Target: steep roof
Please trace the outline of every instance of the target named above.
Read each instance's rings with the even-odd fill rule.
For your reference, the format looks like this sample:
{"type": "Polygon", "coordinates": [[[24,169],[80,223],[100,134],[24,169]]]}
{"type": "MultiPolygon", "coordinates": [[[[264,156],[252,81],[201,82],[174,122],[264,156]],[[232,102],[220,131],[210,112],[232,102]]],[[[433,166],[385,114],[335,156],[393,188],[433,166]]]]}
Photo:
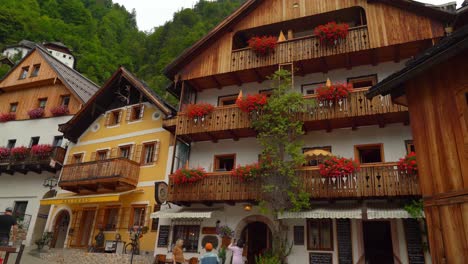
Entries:
{"type": "Polygon", "coordinates": [[[50,54],[47,49],[41,46],[36,44],[35,48],[30,52],[37,50],[42,56],[57,73],[59,75],[59,79],[83,102],[87,102],[92,96],[100,87],[77,71],[73,69],[61,62],[50,54]]]}
{"type": "Polygon", "coordinates": [[[434,46],[428,49],[418,56],[406,63],[406,67],[395,73],[389,76],[371,88],[367,94],[366,93],[367,98],[371,98],[380,94],[385,95],[389,94],[396,90],[401,89],[401,86],[407,81],[436,65],[447,60],[468,49],[468,25],[465,26],[456,31],[451,35],[442,40],[434,46]]]}
{"type": "Polygon", "coordinates": [[[8,64],[6,65],[14,66],[14,62],[12,61],[7,57],[0,56],[0,64],[8,64]]]}
{"type": "MultiPolygon", "coordinates": [[[[206,48],[210,44],[225,31],[231,26],[236,23],[254,9],[265,0],[247,0],[246,2],[202,38],[186,50],[166,67],[163,72],[171,81],[173,77],[186,61],[199,54],[200,49],[206,48]]],[[[422,3],[410,0],[367,0],[369,3],[378,2],[404,9],[440,21],[448,22],[454,19],[455,15],[454,13],[444,11],[434,6],[429,6],[422,3]]]]}
{"type": "Polygon", "coordinates": [[[176,115],[176,109],[174,108],[162,98],[153,91],[147,84],[140,80],[130,72],[123,67],[120,67],[92,97],[76,115],[66,123],[59,126],[59,130],[64,133],[65,137],[74,142],[83,134],[86,130],[99,116],[107,111],[109,106],[115,101],[115,97],[114,88],[118,86],[120,82],[124,79],[143,94],[147,99],[151,103],[157,107],[167,116],[176,115]]]}

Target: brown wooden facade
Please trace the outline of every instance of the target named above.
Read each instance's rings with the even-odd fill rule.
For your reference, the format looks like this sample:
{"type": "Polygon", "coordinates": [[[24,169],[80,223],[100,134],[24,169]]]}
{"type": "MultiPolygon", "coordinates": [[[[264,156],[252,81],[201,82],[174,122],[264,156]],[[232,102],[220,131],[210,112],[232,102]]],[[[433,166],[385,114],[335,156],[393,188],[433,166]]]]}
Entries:
{"type": "MultiPolygon", "coordinates": [[[[383,163],[379,164],[362,164],[360,171],[354,174],[336,178],[325,178],[321,176],[317,167],[305,167],[297,171],[297,176],[304,185],[306,191],[310,194],[312,199],[348,199],[394,197],[398,197],[402,198],[420,196],[420,190],[417,178],[400,172],[395,163],[383,163]]],[[[175,185],[171,179],[169,182],[169,187],[168,200],[179,204],[208,202],[228,202],[257,201],[261,199],[261,183],[257,181],[251,182],[242,182],[230,175],[230,172],[217,172],[215,173],[209,173],[208,176],[199,182],[185,185],[175,185]]]]}

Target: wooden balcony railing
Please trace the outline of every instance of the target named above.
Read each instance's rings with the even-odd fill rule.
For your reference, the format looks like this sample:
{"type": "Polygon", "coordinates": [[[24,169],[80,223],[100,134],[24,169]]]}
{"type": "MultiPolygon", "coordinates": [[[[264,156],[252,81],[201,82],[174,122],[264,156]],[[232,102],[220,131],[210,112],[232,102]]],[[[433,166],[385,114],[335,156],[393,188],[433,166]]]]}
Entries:
{"type": "MultiPolygon", "coordinates": [[[[336,103],[332,105],[326,105],[318,101],[316,95],[306,96],[306,99],[312,101],[309,105],[305,113],[298,114],[298,118],[302,120],[306,123],[337,119],[348,119],[359,118],[364,119],[364,117],[407,112],[407,108],[403,106],[392,103],[390,96],[379,96],[369,100],[364,96],[368,88],[362,88],[356,89],[345,99],[341,103],[336,103]]],[[[180,113],[175,119],[165,121],[164,127],[175,126],[176,135],[189,135],[206,133],[222,131],[250,129],[251,125],[249,114],[243,112],[235,105],[228,106],[216,107],[214,111],[202,122],[195,122],[184,113],[180,113]]],[[[363,125],[371,125],[373,121],[377,124],[378,120],[364,120],[363,125]]]]}
{"type": "MultiPolygon", "coordinates": [[[[383,163],[381,164],[372,164],[362,165],[360,171],[356,173],[338,178],[324,178],[319,173],[318,168],[311,167],[298,170],[297,174],[306,190],[314,199],[345,198],[349,199],[358,198],[398,197],[417,196],[421,195],[417,178],[399,172],[396,163],[383,163]]],[[[251,201],[261,199],[261,186],[259,182],[248,183],[244,183],[224,172],[222,173],[210,173],[208,177],[197,183],[181,185],[175,185],[170,179],[169,188],[168,201],[178,203],[236,201],[251,201]]]]}
{"type": "Polygon", "coordinates": [[[136,188],[139,177],[140,164],[131,160],[124,158],[116,158],[112,159],[65,165],[58,185],[63,189],[78,193],[87,192],[96,193],[94,192],[125,191],[136,188]]]}
{"type": "Polygon", "coordinates": [[[321,44],[319,39],[315,36],[310,36],[292,39],[278,43],[274,53],[267,56],[258,56],[249,48],[234,50],[231,55],[231,71],[237,71],[268,66],[297,61],[312,59],[340,54],[344,54],[368,49],[370,48],[368,32],[367,26],[363,26],[355,27],[350,29],[347,39],[333,47],[326,46],[321,44]]]}
{"type": "Polygon", "coordinates": [[[54,172],[60,167],[56,164],[63,164],[66,151],[64,148],[58,147],[54,147],[50,153],[46,155],[36,155],[32,154],[29,148],[27,154],[24,158],[18,158],[12,155],[10,155],[7,157],[0,158],[0,173],[2,172],[13,173],[17,171],[24,173],[28,171],[34,171],[39,173],[43,170],[54,172]],[[51,160],[56,161],[55,165],[51,166],[51,160]]]}

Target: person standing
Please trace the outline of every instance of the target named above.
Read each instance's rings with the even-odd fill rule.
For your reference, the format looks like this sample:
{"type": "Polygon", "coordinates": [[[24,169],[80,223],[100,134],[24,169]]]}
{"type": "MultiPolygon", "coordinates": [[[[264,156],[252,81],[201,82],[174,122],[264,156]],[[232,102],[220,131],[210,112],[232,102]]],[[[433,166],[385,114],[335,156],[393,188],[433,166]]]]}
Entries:
{"type": "Polygon", "coordinates": [[[184,241],[182,239],[178,239],[173,249],[173,264],[181,264],[185,263],[185,259],[183,253],[183,245],[184,241]]]}
{"type": "Polygon", "coordinates": [[[201,257],[200,258],[200,264],[219,264],[220,262],[218,257],[217,254],[216,254],[212,252],[213,248],[213,245],[210,243],[206,243],[205,247],[206,253],[201,257]]]}
{"type": "Polygon", "coordinates": [[[244,246],[243,240],[239,239],[235,245],[233,244],[237,241],[235,240],[233,240],[233,242],[227,248],[233,252],[233,255],[232,264],[242,264],[244,263],[243,254],[243,244],[244,246]]]}
{"type": "Polygon", "coordinates": [[[14,244],[16,240],[17,226],[17,222],[16,220],[12,215],[13,208],[9,207],[5,209],[5,213],[4,215],[0,215],[0,246],[8,246],[9,244],[10,232],[13,226],[13,232],[12,241],[14,244]]]}

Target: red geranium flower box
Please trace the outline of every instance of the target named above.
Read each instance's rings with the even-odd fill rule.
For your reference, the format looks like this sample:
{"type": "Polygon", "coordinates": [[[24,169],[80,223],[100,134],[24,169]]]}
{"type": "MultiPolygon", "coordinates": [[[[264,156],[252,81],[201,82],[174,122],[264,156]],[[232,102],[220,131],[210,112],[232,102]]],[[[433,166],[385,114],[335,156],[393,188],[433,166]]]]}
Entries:
{"type": "Polygon", "coordinates": [[[36,145],[31,148],[31,153],[35,156],[39,156],[37,157],[44,158],[49,157],[53,150],[53,148],[51,145],[45,144],[43,145],[36,145]]]}
{"type": "Polygon", "coordinates": [[[20,160],[25,159],[29,152],[29,149],[23,146],[19,146],[21,147],[16,147],[11,149],[10,152],[13,157],[20,160]]]}
{"type": "Polygon", "coordinates": [[[411,152],[403,158],[400,159],[398,163],[398,168],[401,173],[405,173],[412,176],[418,176],[418,169],[417,165],[416,156],[415,152],[411,152]]]}
{"type": "Polygon", "coordinates": [[[321,43],[326,45],[328,46],[332,46],[337,45],[340,40],[342,40],[346,39],[348,34],[349,26],[348,24],[342,23],[339,24],[333,21],[326,24],[317,26],[314,30],[314,34],[319,38],[321,43]]]}
{"type": "Polygon", "coordinates": [[[240,109],[240,110],[244,112],[249,113],[253,111],[260,111],[267,102],[267,96],[264,94],[256,94],[254,95],[248,95],[245,97],[239,98],[236,100],[236,104],[240,109]]]}
{"type": "Polygon", "coordinates": [[[353,87],[351,84],[345,83],[336,83],[338,84],[333,84],[329,86],[322,86],[317,89],[317,95],[319,96],[316,98],[320,101],[336,101],[345,98],[347,98],[352,91],[353,91],[353,87]]]}
{"type": "Polygon", "coordinates": [[[35,108],[37,109],[33,109],[29,111],[28,110],[28,115],[29,115],[31,119],[36,119],[40,118],[44,116],[44,109],[42,108],[35,108]]]}
{"type": "Polygon", "coordinates": [[[50,111],[53,116],[60,116],[67,115],[69,112],[69,110],[67,106],[59,106],[52,108],[50,111]]]}
{"type": "Polygon", "coordinates": [[[241,182],[251,182],[261,175],[261,167],[259,163],[253,163],[255,164],[251,164],[242,166],[237,166],[237,168],[231,171],[231,176],[234,177],[238,178],[241,182]]]}
{"type": "Polygon", "coordinates": [[[214,106],[210,104],[206,103],[201,103],[197,104],[189,104],[187,107],[187,113],[190,118],[194,118],[203,117],[213,112],[214,108],[214,106]]]}
{"type": "Polygon", "coordinates": [[[6,122],[11,121],[16,119],[16,114],[14,113],[2,113],[4,114],[0,114],[0,122],[6,122]]]}
{"type": "Polygon", "coordinates": [[[204,169],[203,168],[191,169],[187,169],[183,168],[176,171],[171,175],[170,176],[173,181],[177,185],[188,183],[194,183],[199,181],[206,177],[207,175],[204,169]]]}
{"type": "Polygon", "coordinates": [[[4,159],[9,157],[10,155],[10,149],[4,147],[0,147],[0,159],[4,159]]]}
{"type": "Polygon", "coordinates": [[[340,157],[332,157],[325,160],[323,163],[319,164],[319,171],[321,176],[326,177],[339,177],[357,172],[359,169],[359,164],[356,162],[354,160],[340,157]]]}
{"type": "Polygon", "coordinates": [[[277,43],[277,38],[273,36],[265,36],[257,37],[259,36],[254,36],[248,40],[248,44],[251,49],[258,55],[263,56],[265,56],[271,53],[274,53],[277,43]]]}

